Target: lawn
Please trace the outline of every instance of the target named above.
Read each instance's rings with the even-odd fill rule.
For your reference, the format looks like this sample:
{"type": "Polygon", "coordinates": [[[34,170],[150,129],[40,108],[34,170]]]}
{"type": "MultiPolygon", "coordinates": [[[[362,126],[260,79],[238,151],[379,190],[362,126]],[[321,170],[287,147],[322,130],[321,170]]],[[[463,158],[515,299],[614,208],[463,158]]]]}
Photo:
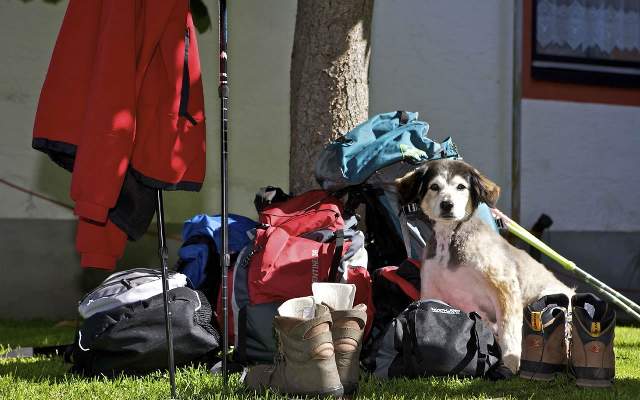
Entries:
{"type": "MultiPolygon", "coordinates": [[[[357,398],[368,399],[489,399],[493,398],[510,399],[548,399],[569,400],[640,399],[640,328],[618,327],[616,331],[616,383],[612,389],[578,389],[571,380],[565,377],[550,383],[541,383],[525,381],[515,378],[500,382],[492,382],[481,380],[442,378],[384,381],[368,377],[362,378],[360,391],[357,398]]],[[[72,375],[66,372],[68,368],[59,358],[35,357],[23,359],[0,359],[0,399],[63,399],[68,400],[83,399],[168,399],[169,387],[166,375],[158,372],[141,378],[122,377],[115,379],[98,378],[89,379],[72,375]]],[[[69,342],[73,339],[74,327],[44,321],[30,322],[19,322],[0,321],[0,354],[9,347],[56,344],[69,342]]],[[[221,399],[221,379],[208,373],[205,367],[190,367],[181,369],[177,373],[178,394],[181,399],[221,399]]],[[[229,398],[256,398],[255,394],[243,391],[237,374],[231,377],[229,398]]],[[[266,398],[280,398],[271,393],[266,398]]]]}

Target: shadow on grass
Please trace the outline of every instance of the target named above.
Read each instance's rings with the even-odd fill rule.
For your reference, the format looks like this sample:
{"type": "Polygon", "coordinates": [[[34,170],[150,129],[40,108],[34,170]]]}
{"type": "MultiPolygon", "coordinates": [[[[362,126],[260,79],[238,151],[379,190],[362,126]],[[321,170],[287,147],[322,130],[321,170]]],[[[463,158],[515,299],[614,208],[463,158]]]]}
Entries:
{"type": "Polygon", "coordinates": [[[64,363],[61,357],[38,357],[34,358],[13,358],[0,360],[0,375],[5,376],[11,376],[15,378],[13,379],[34,382],[45,382],[63,378],[69,369],[69,365],[64,363]]]}

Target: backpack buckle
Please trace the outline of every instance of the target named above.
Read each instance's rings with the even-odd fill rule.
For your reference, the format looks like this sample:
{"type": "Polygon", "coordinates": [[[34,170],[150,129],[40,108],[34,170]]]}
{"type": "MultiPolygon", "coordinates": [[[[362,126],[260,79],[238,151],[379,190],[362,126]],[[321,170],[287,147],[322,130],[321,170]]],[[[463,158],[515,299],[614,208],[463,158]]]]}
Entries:
{"type": "Polygon", "coordinates": [[[415,213],[419,211],[419,205],[416,203],[410,203],[401,207],[402,212],[406,214],[407,215],[415,213]]]}

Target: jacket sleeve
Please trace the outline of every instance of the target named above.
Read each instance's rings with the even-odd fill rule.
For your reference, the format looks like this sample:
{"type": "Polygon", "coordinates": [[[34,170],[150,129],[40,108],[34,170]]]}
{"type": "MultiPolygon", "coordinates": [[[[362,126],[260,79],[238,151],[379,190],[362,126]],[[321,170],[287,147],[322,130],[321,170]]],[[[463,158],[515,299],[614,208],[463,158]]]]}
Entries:
{"type": "Polygon", "coordinates": [[[80,260],[81,267],[112,270],[116,267],[116,261],[123,256],[127,241],[127,235],[113,223],[109,220],[103,224],[88,220],[81,217],[78,220],[76,239],[76,248],[81,257],[80,260]]]}
{"type": "MultiPolygon", "coordinates": [[[[75,212],[79,216],[99,222],[106,222],[108,209],[115,205],[128,167],[133,147],[135,127],[135,113],[136,31],[135,24],[137,1],[103,0],[95,3],[97,7],[101,7],[96,51],[93,60],[93,69],[85,114],[83,119],[73,173],[71,188],[71,196],[76,203],[75,212]]],[[[88,56],[79,53],[78,57],[88,56]]]]}

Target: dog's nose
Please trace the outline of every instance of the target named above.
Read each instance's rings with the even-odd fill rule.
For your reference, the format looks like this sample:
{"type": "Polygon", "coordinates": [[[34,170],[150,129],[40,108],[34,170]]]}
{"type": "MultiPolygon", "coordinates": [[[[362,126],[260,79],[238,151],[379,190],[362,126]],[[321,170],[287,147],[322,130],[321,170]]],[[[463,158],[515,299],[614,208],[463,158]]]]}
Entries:
{"type": "Polygon", "coordinates": [[[449,212],[452,210],[453,206],[453,202],[448,200],[445,200],[440,203],[440,207],[443,212],[449,212]]]}

